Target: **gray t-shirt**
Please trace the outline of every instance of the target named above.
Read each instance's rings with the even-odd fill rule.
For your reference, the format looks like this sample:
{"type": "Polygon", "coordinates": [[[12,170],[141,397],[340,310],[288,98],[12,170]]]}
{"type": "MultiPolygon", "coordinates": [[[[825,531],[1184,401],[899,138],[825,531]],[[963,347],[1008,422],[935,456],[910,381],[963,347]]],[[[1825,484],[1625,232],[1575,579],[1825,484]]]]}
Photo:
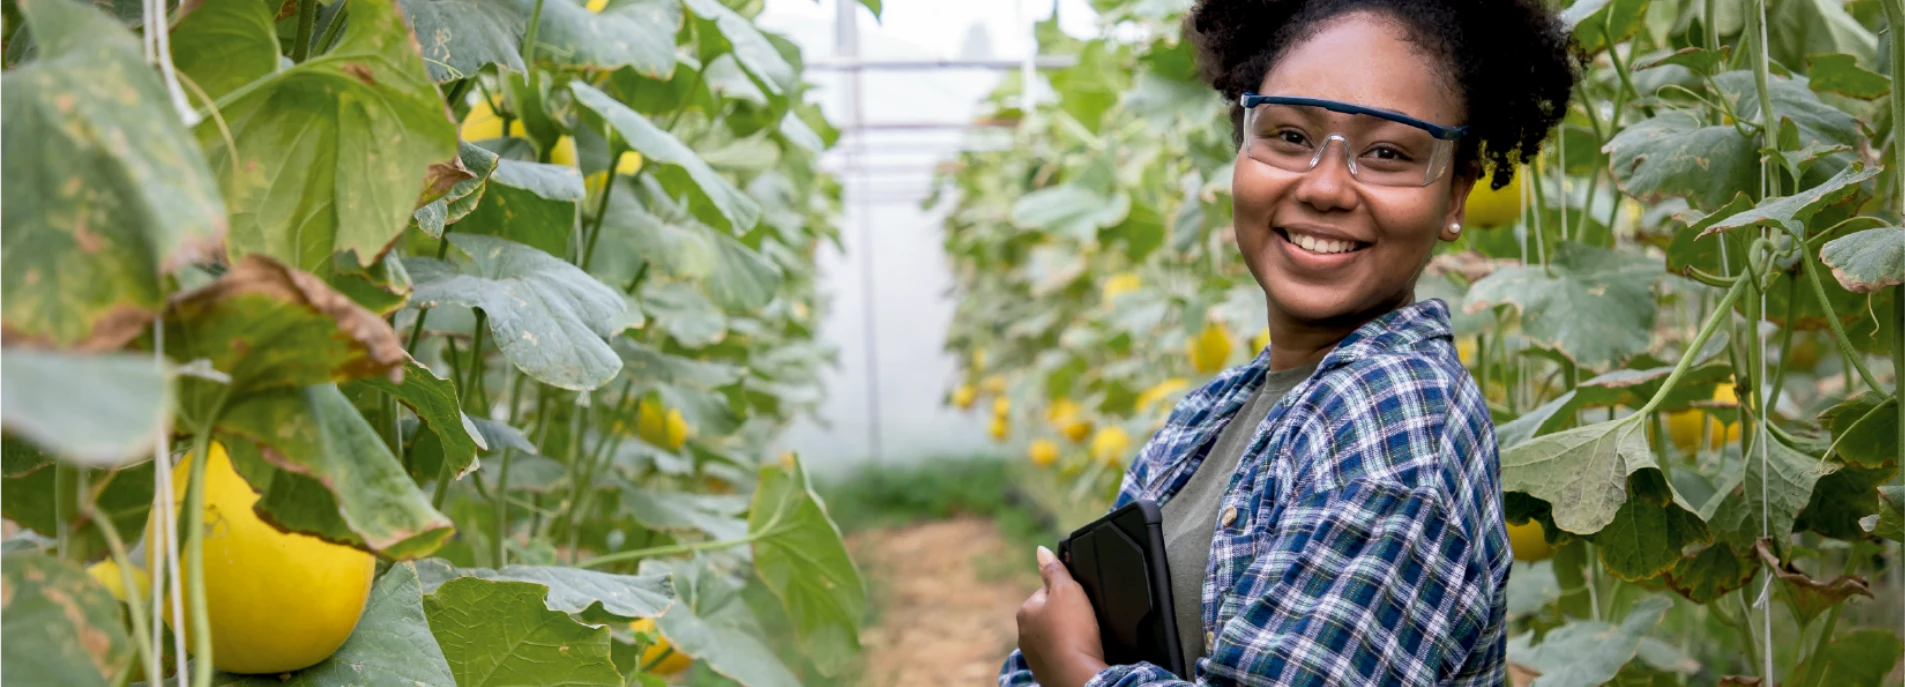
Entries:
{"type": "Polygon", "coordinates": [[[1316,369],[1316,364],[1269,372],[1265,379],[1218,436],[1202,463],[1180,491],[1160,507],[1178,632],[1187,670],[1208,653],[1203,626],[1203,584],[1224,493],[1252,438],[1273,407],[1316,369]]]}

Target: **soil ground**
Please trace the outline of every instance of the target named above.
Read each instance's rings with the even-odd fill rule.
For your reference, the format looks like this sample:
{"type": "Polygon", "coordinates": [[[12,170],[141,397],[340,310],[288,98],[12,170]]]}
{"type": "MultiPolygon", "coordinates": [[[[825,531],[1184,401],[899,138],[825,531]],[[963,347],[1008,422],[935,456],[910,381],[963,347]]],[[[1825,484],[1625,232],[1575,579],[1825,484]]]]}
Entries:
{"type": "Polygon", "coordinates": [[[861,638],[867,652],[859,683],[865,687],[980,687],[993,684],[999,666],[1016,642],[1015,610],[1039,586],[1032,551],[1012,551],[992,520],[971,516],[893,528],[871,529],[849,536],[848,545],[872,587],[877,617],[861,638]]]}

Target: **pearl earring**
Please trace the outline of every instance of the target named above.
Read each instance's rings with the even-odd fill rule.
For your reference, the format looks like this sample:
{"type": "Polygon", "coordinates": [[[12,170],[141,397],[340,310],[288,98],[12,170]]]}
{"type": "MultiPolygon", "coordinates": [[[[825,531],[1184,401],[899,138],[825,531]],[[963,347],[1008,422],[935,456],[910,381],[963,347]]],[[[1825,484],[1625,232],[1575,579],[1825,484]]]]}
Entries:
{"type": "Polygon", "coordinates": [[[1451,223],[1449,228],[1451,233],[1454,234],[1459,235],[1462,230],[1462,225],[1458,222],[1454,222],[1456,223],[1451,223]]]}

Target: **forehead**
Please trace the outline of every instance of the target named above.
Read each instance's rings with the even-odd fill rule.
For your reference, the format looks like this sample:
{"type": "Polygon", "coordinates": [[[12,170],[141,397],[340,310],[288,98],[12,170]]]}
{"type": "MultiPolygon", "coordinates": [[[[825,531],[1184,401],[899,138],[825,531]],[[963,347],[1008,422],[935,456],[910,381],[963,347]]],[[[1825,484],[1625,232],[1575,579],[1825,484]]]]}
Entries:
{"type": "Polygon", "coordinates": [[[1296,95],[1337,100],[1395,111],[1438,124],[1456,125],[1464,123],[1459,99],[1435,59],[1409,40],[1403,28],[1392,19],[1367,13],[1355,13],[1327,20],[1317,31],[1290,46],[1266,75],[1258,92],[1276,95],[1296,95]]]}

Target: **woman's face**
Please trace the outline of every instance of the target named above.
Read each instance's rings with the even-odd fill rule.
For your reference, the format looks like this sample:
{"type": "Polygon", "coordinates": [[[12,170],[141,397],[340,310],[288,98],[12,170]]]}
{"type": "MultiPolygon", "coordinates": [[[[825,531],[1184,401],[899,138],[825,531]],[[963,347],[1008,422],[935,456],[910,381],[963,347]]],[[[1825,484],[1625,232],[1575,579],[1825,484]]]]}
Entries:
{"type": "MultiPolygon", "coordinates": [[[[1413,301],[1413,285],[1437,240],[1454,240],[1449,224],[1462,220],[1462,208],[1473,179],[1450,170],[1429,186],[1375,186],[1353,179],[1342,155],[1345,145],[1335,141],[1312,170],[1297,173],[1257,161],[1240,150],[1234,167],[1233,194],[1236,238],[1249,268],[1267,295],[1272,317],[1288,324],[1356,324],[1413,301]]],[[[1322,98],[1394,111],[1444,126],[1464,125],[1460,101],[1434,63],[1411,44],[1398,24],[1376,14],[1356,13],[1332,19],[1318,32],[1288,50],[1265,77],[1257,93],[1322,98]]],[[[1326,132],[1355,132],[1359,116],[1320,111],[1326,132]]]]}

